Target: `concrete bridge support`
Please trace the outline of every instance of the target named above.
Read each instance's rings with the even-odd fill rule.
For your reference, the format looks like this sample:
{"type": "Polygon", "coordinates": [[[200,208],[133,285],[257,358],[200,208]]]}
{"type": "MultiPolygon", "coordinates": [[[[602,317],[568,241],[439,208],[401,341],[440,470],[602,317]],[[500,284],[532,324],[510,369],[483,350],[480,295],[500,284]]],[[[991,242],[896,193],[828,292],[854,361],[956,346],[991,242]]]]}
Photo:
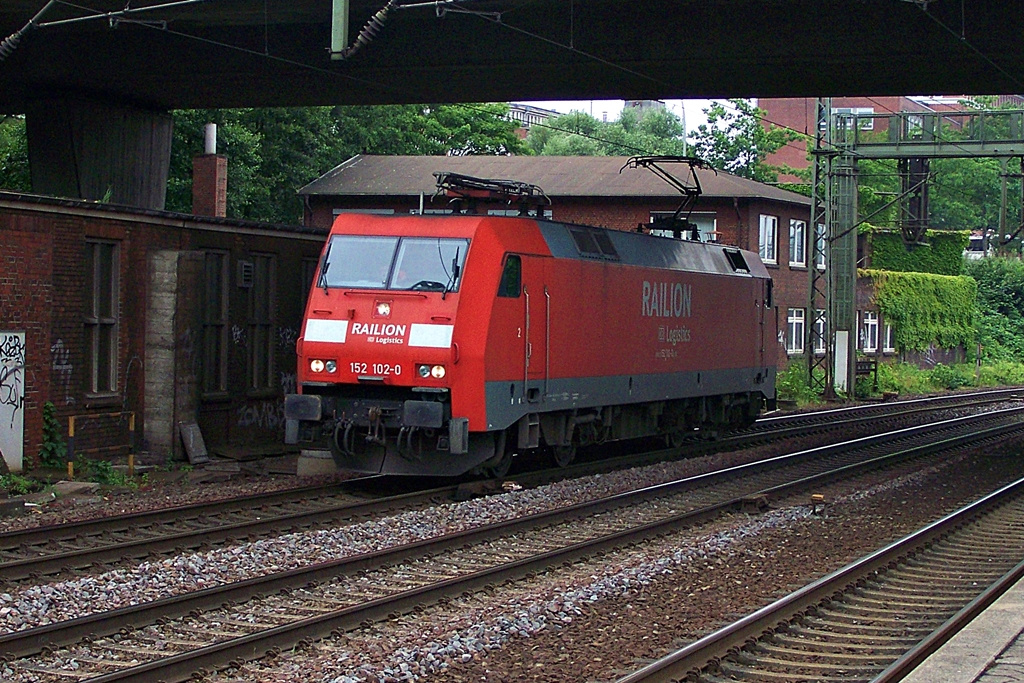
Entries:
{"type": "Polygon", "coordinates": [[[173,125],[171,116],[165,112],[102,102],[86,98],[60,98],[34,101],[27,108],[26,117],[31,178],[33,192],[54,196],[94,200],[149,209],[164,209],[173,125]]]}

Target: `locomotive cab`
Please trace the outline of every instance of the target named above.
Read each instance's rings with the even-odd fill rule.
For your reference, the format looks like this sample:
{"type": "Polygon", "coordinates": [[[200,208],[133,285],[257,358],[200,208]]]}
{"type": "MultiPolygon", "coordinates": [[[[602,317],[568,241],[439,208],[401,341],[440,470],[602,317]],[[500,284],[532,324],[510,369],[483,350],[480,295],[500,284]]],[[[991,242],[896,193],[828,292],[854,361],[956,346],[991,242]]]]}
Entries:
{"type": "Polygon", "coordinates": [[[286,396],[285,413],[290,423],[288,441],[326,442],[338,464],[361,471],[402,472],[407,463],[423,464],[422,459],[431,460],[430,467],[446,473],[446,454],[468,454],[471,450],[467,417],[451,415],[452,367],[459,359],[453,337],[471,239],[469,231],[443,230],[434,233],[403,230],[406,223],[400,220],[368,228],[376,220],[362,215],[359,221],[342,231],[335,230],[327,242],[308,302],[305,326],[297,345],[299,394],[286,396]],[[360,226],[371,231],[360,235],[360,226]]]}

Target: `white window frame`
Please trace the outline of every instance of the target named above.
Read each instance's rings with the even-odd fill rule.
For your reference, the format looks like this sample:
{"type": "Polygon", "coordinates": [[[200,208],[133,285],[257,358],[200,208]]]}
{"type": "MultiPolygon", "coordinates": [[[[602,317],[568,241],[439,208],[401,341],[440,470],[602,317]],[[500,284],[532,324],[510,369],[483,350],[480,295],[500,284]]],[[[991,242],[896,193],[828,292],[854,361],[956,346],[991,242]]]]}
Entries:
{"type": "Polygon", "coordinates": [[[827,338],[828,332],[826,312],[824,309],[815,309],[813,350],[816,355],[825,355],[827,348],[827,338]]]}
{"type": "Polygon", "coordinates": [[[773,264],[777,264],[777,243],[778,217],[766,214],[761,214],[759,220],[759,255],[764,262],[773,264]]]}
{"type": "Polygon", "coordinates": [[[786,350],[788,355],[799,355],[804,353],[805,336],[806,332],[805,327],[806,311],[802,308],[789,308],[787,312],[787,331],[786,350]]]}
{"type": "Polygon", "coordinates": [[[873,311],[864,311],[861,315],[861,324],[862,340],[861,349],[866,353],[874,353],[878,351],[879,333],[879,320],[878,313],[873,311]]]}
{"type": "Polygon", "coordinates": [[[891,323],[886,322],[884,326],[882,348],[883,353],[895,353],[896,351],[893,328],[891,323]]]}
{"type": "Polygon", "coordinates": [[[797,219],[790,219],[789,237],[790,247],[790,253],[789,266],[806,267],[806,221],[797,219]]]}

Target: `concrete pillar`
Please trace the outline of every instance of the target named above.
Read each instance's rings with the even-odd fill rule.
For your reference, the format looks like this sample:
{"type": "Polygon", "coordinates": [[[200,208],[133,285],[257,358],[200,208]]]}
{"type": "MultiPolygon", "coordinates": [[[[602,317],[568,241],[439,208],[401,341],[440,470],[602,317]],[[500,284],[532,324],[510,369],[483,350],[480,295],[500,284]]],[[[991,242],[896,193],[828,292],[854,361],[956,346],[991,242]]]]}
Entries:
{"type": "Polygon", "coordinates": [[[151,453],[159,460],[184,459],[185,455],[179,432],[179,423],[196,423],[199,393],[198,369],[201,333],[199,298],[204,265],[202,252],[185,252],[162,250],[150,253],[148,261],[149,297],[146,322],[145,395],[145,439],[151,453]]]}
{"type": "Polygon", "coordinates": [[[151,209],[163,209],[165,204],[173,125],[170,115],[165,112],[109,103],[83,98],[63,98],[31,102],[27,109],[26,117],[32,190],[47,195],[101,201],[151,209]]]}

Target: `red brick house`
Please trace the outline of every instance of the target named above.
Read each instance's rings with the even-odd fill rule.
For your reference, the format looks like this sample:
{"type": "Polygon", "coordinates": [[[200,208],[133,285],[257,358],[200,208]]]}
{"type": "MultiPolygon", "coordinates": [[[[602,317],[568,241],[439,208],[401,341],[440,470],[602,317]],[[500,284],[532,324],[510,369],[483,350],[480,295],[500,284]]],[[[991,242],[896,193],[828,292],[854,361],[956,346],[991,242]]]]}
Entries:
{"type": "Polygon", "coordinates": [[[296,342],[307,293],[324,239],[324,231],[298,226],[281,226],[0,192],[0,242],[3,246],[3,267],[0,271],[0,449],[10,470],[33,465],[42,443],[43,405],[52,401],[63,434],[75,417],[75,451],[94,459],[116,460],[129,450],[129,415],[135,416],[136,445],[158,462],[183,453],[178,423],[197,424],[208,447],[283,441],[282,396],[294,387],[296,342]]]}
{"type": "MultiPolygon", "coordinates": [[[[678,191],[649,170],[625,168],[629,157],[478,156],[445,157],[357,155],[298,191],[305,201],[305,224],[326,229],[340,212],[411,213],[449,210],[446,198],[432,199],[436,189],[434,172],[452,172],[480,178],[509,179],[541,186],[551,201],[544,214],[552,220],[586,224],[622,230],[635,230],[640,226],[650,226],[652,218],[675,211],[683,198],[678,191]]],[[[737,246],[761,254],[773,277],[783,359],[804,354],[806,327],[813,319],[807,314],[809,278],[805,239],[810,220],[810,198],[723,172],[700,170],[697,177],[703,190],[690,217],[700,228],[701,238],[737,246]]],[[[494,205],[478,207],[481,211],[517,214],[514,208],[494,205]]],[[[688,180],[684,165],[665,166],[683,181],[688,180]]]]}

